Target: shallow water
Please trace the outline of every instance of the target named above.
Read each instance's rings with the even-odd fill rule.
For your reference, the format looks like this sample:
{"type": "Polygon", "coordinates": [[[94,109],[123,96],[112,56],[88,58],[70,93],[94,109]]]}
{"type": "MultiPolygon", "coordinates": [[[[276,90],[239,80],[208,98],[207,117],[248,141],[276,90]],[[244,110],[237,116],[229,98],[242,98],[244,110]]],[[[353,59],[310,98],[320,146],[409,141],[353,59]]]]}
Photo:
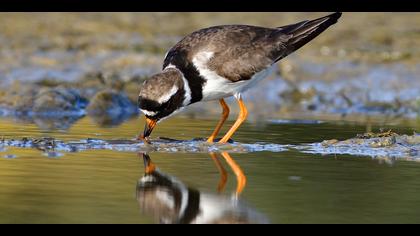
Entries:
{"type": "MultiPolygon", "coordinates": [[[[271,151],[233,152],[227,155],[233,159],[226,158],[219,153],[215,156],[205,152],[150,152],[149,156],[158,169],[158,177],[145,177],[144,157],[137,152],[102,150],[87,150],[80,152],[51,152],[47,154],[37,149],[0,146],[0,223],[143,223],[168,222],[183,223],[212,221],[217,222],[298,223],[420,223],[420,163],[401,160],[377,159],[361,156],[339,155],[323,155],[304,153],[291,149],[275,152],[271,151]],[[248,181],[239,197],[235,194],[237,186],[236,177],[227,162],[233,160],[243,171],[248,181]],[[181,212],[189,212],[188,216],[177,217],[166,205],[179,207],[181,212]],[[224,176],[228,178],[223,193],[217,190],[222,188],[224,176]],[[221,174],[218,160],[228,175],[221,174]],[[196,212],[198,202],[204,216],[196,212]],[[227,213],[222,218],[221,212],[227,213]]],[[[328,139],[347,139],[371,129],[391,128],[396,132],[410,134],[419,129],[419,124],[404,122],[351,122],[320,120],[295,120],[279,119],[279,122],[246,123],[233,138],[237,143],[253,145],[258,142],[283,145],[295,145],[313,143],[328,139]]],[[[101,127],[88,117],[77,121],[67,129],[55,130],[29,123],[20,123],[7,119],[0,119],[1,136],[8,139],[52,137],[67,142],[86,139],[115,140],[132,140],[143,126],[143,119],[131,119],[116,127],[101,127]]],[[[193,119],[177,116],[164,122],[158,126],[153,135],[185,140],[207,136],[212,130],[218,118],[193,119]]]]}

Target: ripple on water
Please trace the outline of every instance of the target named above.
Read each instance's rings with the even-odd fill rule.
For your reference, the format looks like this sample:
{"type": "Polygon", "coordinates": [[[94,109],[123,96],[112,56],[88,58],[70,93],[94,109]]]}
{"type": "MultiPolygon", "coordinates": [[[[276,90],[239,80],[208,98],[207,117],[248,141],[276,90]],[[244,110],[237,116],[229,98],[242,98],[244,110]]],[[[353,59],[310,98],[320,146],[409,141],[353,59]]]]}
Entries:
{"type": "Polygon", "coordinates": [[[300,120],[290,119],[292,120],[286,119],[271,119],[273,120],[268,120],[269,123],[276,124],[321,124],[325,123],[324,121],[316,120],[300,120]]]}
{"type": "Polygon", "coordinates": [[[4,152],[7,147],[30,148],[37,149],[43,152],[43,155],[52,158],[58,158],[62,156],[67,152],[79,152],[91,150],[105,150],[123,152],[137,152],[192,153],[226,152],[233,153],[272,152],[298,151],[304,153],[325,155],[330,154],[338,155],[341,154],[379,158],[392,158],[404,160],[420,161],[420,137],[418,134],[410,135],[398,135],[394,133],[390,136],[382,137],[358,137],[346,140],[340,141],[334,139],[321,142],[297,145],[287,145],[261,142],[253,143],[245,143],[233,142],[225,144],[213,143],[207,143],[204,139],[178,140],[163,138],[152,139],[150,144],[135,140],[122,139],[118,140],[88,139],[83,139],[76,141],[64,141],[52,138],[43,138],[37,139],[23,138],[19,140],[11,139],[1,140],[0,144],[4,152]]]}
{"type": "Polygon", "coordinates": [[[26,148],[32,148],[44,151],[44,155],[50,157],[60,157],[63,152],[77,152],[91,150],[107,150],[125,152],[186,152],[203,153],[224,151],[234,153],[263,152],[261,151],[278,152],[286,151],[288,146],[279,144],[265,143],[245,144],[236,142],[225,144],[219,144],[217,143],[211,144],[204,141],[190,140],[168,140],[164,139],[152,140],[152,144],[146,144],[140,141],[134,140],[112,140],[90,139],[84,139],[77,141],[66,142],[59,140],[50,138],[36,139],[29,139],[25,138],[20,140],[3,140],[3,146],[26,148]]]}
{"type": "Polygon", "coordinates": [[[59,158],[63,156],[64,156],[64,154],[59,152],[51,151],[43,153],[43,155],[49,158],[59,158]]]}

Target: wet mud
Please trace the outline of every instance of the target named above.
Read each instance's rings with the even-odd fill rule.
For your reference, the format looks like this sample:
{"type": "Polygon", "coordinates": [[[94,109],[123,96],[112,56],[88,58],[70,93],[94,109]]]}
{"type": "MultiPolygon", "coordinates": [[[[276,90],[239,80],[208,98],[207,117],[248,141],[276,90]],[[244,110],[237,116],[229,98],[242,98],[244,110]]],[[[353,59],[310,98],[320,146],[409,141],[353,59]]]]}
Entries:
{"type": "Polygon", "coordinates": [[[86,151],[93,150],[109,150],[123,152],[140,152],[197,153],[227,152],[232,153],[269,152],[300,151],[298,152],[317,154],[340,155],[345,154],[349,155],[379,158],[393,158],[403,160],[407,160],[420,161],[420,134],[415,133],[412,135],[400,135],[390,131],[380,133],[369,133],[361,134],[354,138],[340,141],[336,139],[327,140],[317,143],[295,145],[267,143],[246,143],[232,142],[227,144],[207,143],[204,138],[197,138],[190,140],[177,140],[163,137],[152,139],[150,143],[146,143],[138,140],[112,140],[88,139],[66,142],[52,138],[42,138],[38,139],[24,138],[18,140],[10,139],[4,139],[0,140],[0,151],[5,152],[10,147],[38,149],[43,152],[49,157],[61,157],[61,153],[86,151]]]}

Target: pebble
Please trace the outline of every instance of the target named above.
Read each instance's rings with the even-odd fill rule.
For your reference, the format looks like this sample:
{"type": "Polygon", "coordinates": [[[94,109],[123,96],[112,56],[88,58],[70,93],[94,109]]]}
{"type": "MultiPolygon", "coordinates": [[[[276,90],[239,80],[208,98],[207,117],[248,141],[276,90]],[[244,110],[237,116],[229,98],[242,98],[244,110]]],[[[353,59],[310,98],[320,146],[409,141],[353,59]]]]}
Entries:
{"type": "Polygon", "coordinates": [[[291,181],[299,181],[303,178],[300,176],[290,176],[287,178],[291,181]]]}
{"type": "Polygon", "coordinates": [[[59,158],[63,156],[64,156],[64,154],[57,152],[45,152],[43,155],[49,158],[59,158]]]}
{"type": "Polygon", "coordinates": [[[337,139],[333,139],[331,140],[325,140],[320,144],[323,146],[330,146],[339,142],[337,139]]]}
{"type": "Polygon", "coordinates": [[[12,154],[9,154],[2,156],[7,159],[13,159],[17,157],[17,156],[12,154]]]}

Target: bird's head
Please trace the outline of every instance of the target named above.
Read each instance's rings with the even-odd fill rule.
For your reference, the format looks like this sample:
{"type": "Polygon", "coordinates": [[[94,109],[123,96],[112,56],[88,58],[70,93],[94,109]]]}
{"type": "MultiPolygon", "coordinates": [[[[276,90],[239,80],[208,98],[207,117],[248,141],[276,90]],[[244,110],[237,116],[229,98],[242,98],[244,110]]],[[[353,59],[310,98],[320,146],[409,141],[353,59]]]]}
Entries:
{"type": "Polygon", "coordinates": [[[169,68],[153,76],[145,81],[141,87],[138,102],[139,107],[146,117],[146,122],[143,135],[140,137],[144,139],[148,138],[153,130],[157,123],[177,112],[187,104],[183,76],[181,72],[174,68],[169,68]]]}

